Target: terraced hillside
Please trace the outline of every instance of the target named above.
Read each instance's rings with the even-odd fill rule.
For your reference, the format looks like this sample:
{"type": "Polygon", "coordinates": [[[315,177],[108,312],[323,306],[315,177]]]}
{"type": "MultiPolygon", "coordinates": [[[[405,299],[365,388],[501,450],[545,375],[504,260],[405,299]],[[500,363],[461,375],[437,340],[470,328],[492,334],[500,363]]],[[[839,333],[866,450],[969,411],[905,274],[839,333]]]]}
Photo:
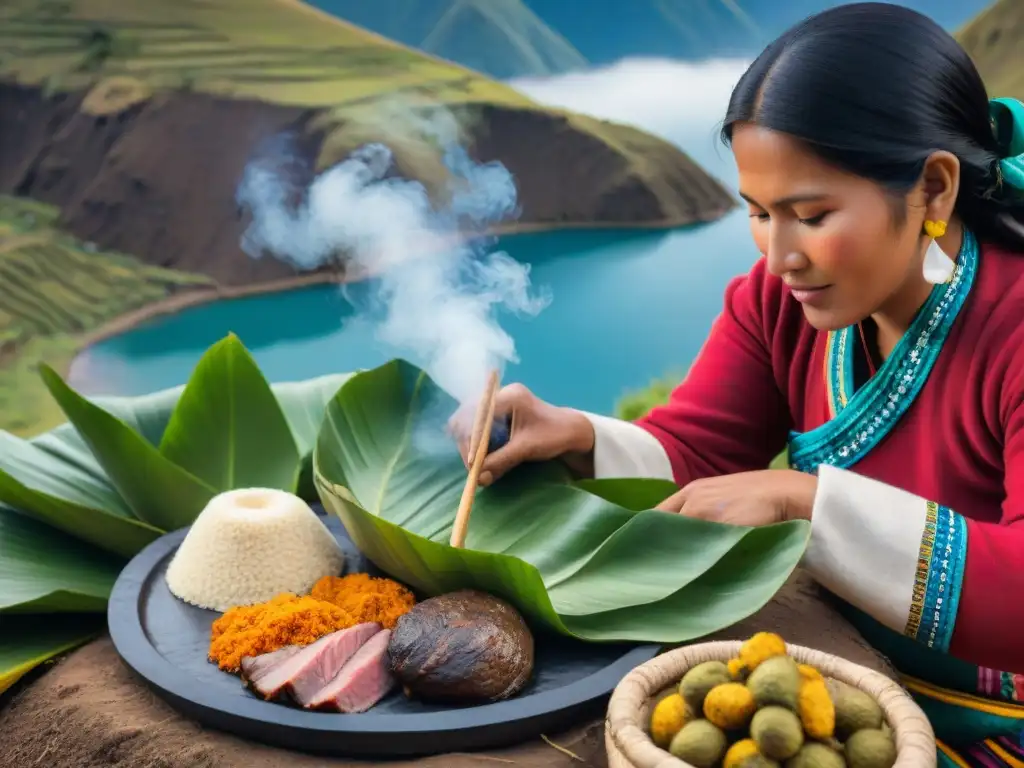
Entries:
{"type": "Polygon", "coordinates": [[[0,71],[22,83],[42,85],[52,90],[91,88],[98,76],[128,75],[143,81],[149,90],[165,88],[194,90],[240,99],[255,99],[290,106],[338,106],[409,89],[443,102],[479,102],[527,105],[528,101],[514,91],[473,73],[429,57],[321,12],[296,0],[154,0],[139,3],[132,0],[6,0],[0,7],[0,49],[6,52],[0,71]]]}
{"type": "Polygon", "coordinates": [[[517,226],[674,226],[716,219],[735,203],[728,193],[678,149],[639,130],[540,107],[512,89],[458,66],[420,54],[293,0],[7,0],[0,9],[0,118],[6,134],[0,145],[0,190],[41,199],[62,208],[61,222],[80,237],[162,266],[202,272],[225,284],[247,284],[289,275],[292,269],[272,259],[251,261],[237,247],[243,226],[234,204],[234,189],[255,145],[284,130],[299,134],[303,150],[320,169],[336,162],[361,143],[383,138],[396,150],[398,172],[438,189],[446,176],[436,144],[417,122],[440,106],[454,114],[473,155],[482,161],[499,160],[516,176],[522,212],[517,226]]]}
{"type": "Polygon", "coordinates": [[[17,198],[0,196],[0,383],[0,427],[19,433],[32,432],[63,420],[40,384],[34,366],[41,360],[63,367],[70,359],[80,338],[112,319],[187,289],[213,288],[208,278],[152,267],[124,255],[101,252],[60,232],[55,223],[60,212],[55,207],[17,198]]]}
{"type": "Polygon", "coordinates": [[[972,57],[983,77],[991,95],[1024,99],[1024,3],[1019,0],[999,0],[974,19],[957,34],[958,39],[972,57]]]}

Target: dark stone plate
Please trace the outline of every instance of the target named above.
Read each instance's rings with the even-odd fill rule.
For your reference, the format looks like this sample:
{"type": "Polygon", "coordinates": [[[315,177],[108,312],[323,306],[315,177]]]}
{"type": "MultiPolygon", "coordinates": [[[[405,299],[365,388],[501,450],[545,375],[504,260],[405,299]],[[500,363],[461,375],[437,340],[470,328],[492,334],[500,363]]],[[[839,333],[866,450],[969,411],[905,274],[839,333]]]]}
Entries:
{"type": "MultiPolygon", "coordinates": [[[[312,753],[380,758],[458,752],[507,746],[563,730],[600,714],[615,686],[630,670],[656,656],[659,646],[586,643],[550,634],[535,634],[536,655],[534,677],[526,689],[513,699],[487,705],[456,708],[423,704],[394,691],[365,714],[317,713],[263,700],[247,690],[236,676],[221,671],[207,659],[211,623],[220,614],[182,603],[169,592],[163,575],[187,528],[166,534],[136,555],[120,574],[109,601],[108,621],[111,638],[122,659],[174,708],[203,725],[271,745],[312,753]]],[[[356,549],[335,516],[321,517],[337,538],[346,555],[345,571],[379,573],[356,549]]]]}

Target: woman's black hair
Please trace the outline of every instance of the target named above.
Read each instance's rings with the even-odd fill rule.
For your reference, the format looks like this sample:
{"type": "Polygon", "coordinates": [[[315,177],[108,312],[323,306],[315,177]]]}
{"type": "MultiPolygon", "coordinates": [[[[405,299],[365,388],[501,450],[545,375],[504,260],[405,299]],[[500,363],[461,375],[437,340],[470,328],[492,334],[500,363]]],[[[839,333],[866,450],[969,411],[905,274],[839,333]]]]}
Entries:
{"type": "Polygon", "coordinates": [[[896,195],[905,195],[919,180],[927,157],[942,149],[958,157],[962,173],[955,212],[978,237],[1024,253],[1024,194],[1002,181],[998,164],[1006,152],[991,126],[987,90],[970,57],[951,35],[928,17],[904,7],[878,2],[846,4],[814,15],[787,31],[760,54],[741,78],[732,94],[721,134],[728,145],[736,122],[749,122],[797,137],[828,163],[880,184],[896,195]]]}

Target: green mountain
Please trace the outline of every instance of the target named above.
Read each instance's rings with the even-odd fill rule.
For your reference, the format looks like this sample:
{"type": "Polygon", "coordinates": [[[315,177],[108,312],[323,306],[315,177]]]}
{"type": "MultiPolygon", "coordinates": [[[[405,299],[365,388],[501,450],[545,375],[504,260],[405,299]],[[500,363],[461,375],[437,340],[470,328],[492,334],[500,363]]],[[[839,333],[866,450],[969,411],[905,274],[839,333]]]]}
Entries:
{"type": "MultiPolygon", "coordinates": [[[[572,43],[583,55],[596,64],[607,63],[628,56],[647,56],[691,60],[719,57],[754,57],[772,40],[805,17],[855,0],[627,0],[585,0],[586,12],[581,12],[582,3],[565,0],[524,0],[538,16],[572,43]]],[[[928,15],[947,29],[956,29],[987,6],[991,0],[888,0],[928,15]]]]}
{"type": "Polygon", "coordinates": [[[1019,0],[999,0],[962,29],[958,34],[958,39],[975,61],[992,96],[1016,97],[1024,100],[1024,3],[1019,0]]]}
{"type": "MultiPolygon", "coordinates": [[[[301,189],[316,170],[331,166],[368,142],[384,142],[394,151],[396,175],[422,182],[435,200],[450,188],[451,177],[436,136],[424,127],[440,117],[477,162],[501,162],[515,178],[519,216],[502,227],[505,232],[567,227],[664,228],[714,221],[736,205],[728,191],[676,146],[639,129],[537,104],[508,85],[374,34],[294,0],[0,0],[0,194],[49,204],[45,209],[0,213],[0,426],[28,430],[46,420],[38,396],[21,390],[39,359],[59,365],[93,332],[187,294],[263,290],[336,277],[330,270],[300,275],[285,259],[251,258],[238,247],[246,225],[234,195],[253,154],[282,134],[292,138],[294,182],[301,189]],[[100,251],[133,255],[139,264],[101,258],[100,251]],[[47,232],[29,231],[27,221],[47,219],[47,232]]],[[[446,25],[434,25],[440,40],[446,25]]]]}
{"type": "MultiPolygon", "coordinates": [[[[320,9],[421,50],[500,78],[556,74],[592,65],[608,64],[624,57],[641,56],[694,60],[716,57],[752,57],[787,28],[806,16],[851,0],[613,0],[311,0],[320,9]]],[[[948,29],[957,28],[986,6],[988,0],[895,0],[899,4],[925,12],[948,29]]]]}
{"type": "Polygon", "coordinates": [[[588,66],[588,61],[573,45],[549,26],[521,0],[375,0],[318,0],[314,5],[341,18],[420,49],[498,78],[558,73],[588,66]]]}

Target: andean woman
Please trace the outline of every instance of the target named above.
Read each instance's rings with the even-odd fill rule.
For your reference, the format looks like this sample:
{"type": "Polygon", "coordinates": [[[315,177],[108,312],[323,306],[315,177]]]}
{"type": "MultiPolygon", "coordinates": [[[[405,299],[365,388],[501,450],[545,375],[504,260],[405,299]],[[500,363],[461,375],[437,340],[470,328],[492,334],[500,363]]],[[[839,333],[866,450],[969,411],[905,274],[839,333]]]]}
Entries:
{"type": "Polygon", "coordinates": [[[812,535],[803,566],[842,601],[869,640],[893,659],[926,709],[940,740],[940,765],[1024,765],[1024,622],[1024,104],[990,99],[965,50],[931,20],[901,7],[867,3],[841,6],[800,23],[767,48],[739,81],[731,98],[722,133],[734,152],[755,243],[764,257],[727,288],[723,311],[688,375],[665,404],[633,424],[548,405],[517,384],[501,390],[496,410],[516,413],[516,430],[509,443],[486,458],[482,481],[488,484],[520,462],[561,457],[582,472],[598,476],[651,476],[673,479],[681,490],[661,504],[663,510],[730,523],[760,525],[793,518],[810,519],[812,535]],[[787,446],[792,470],[766,470],[771,459],[787,446]]]}

